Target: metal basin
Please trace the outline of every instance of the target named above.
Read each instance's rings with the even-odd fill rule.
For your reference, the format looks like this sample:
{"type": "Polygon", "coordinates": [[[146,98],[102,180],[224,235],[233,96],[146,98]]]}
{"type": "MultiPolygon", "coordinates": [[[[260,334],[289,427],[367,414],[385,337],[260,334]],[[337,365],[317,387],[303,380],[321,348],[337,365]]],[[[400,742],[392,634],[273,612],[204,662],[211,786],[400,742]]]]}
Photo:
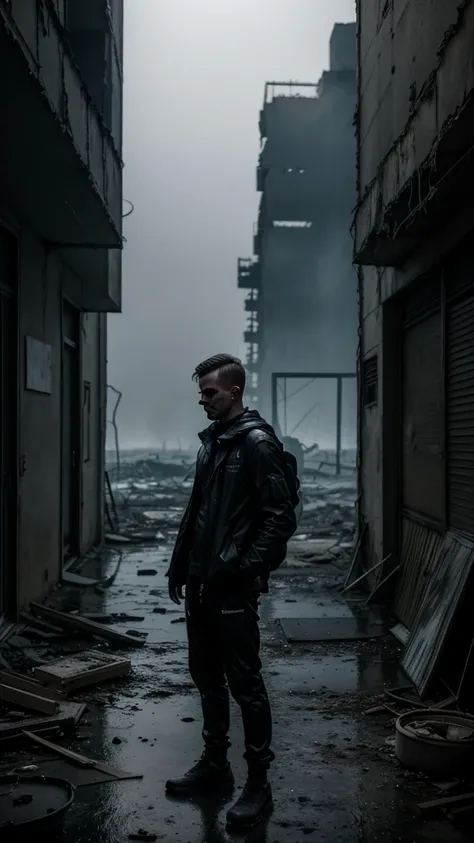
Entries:
{"type": "Polygon", "coordinates": [[[462,776],[463,772],[472,771],[474,760],[474,718],[457,712],[448,712],[422,709],[404,713],[398,719],[396,724],[395,753],[398,760],[408,768],[434,776],[462,776]]]}
{"type": "Polygon", "coordinates": [[[75,787],[66,780],[45,776],[24,776],[10,775],[0,777],[0,838],[2,842],[24,840],[32,835],[52,835],[61,830],[66,814],[73,802],[75,793],[75,787]]]}

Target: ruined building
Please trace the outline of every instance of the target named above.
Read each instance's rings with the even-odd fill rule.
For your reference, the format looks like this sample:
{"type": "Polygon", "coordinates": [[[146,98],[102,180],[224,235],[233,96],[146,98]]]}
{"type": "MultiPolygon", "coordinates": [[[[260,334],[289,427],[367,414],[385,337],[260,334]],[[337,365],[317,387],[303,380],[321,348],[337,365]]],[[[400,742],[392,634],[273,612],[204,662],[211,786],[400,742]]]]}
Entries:
{"type": "Polygon", "coordinates": [[[317,84],[267,82],[260,118],[261,151],[257,169],[257,188],[261,195],[258,219],[254,235],[254,257],[238,261],[238,286],[248,291],[244,304],[249,317],[245,335],[248,350],[247,367],[251,373],[254,395],[258,395],[259,406],[267,418],[271,416],[271,385],[273,372],[355,372],[357,321],[356,279],[352,265],[351,215],[355,204],[355,140],[353,124],[356,88],[356,51],[355,24],[336,24],[330,43],[330,69],[325,71],[317,84]]]}
{"type": "Polygon", "coordinates": [[[361,524],[367,524],[364,540],[367,568],[385,559],[376,575],[384,579],[401,566],[390,582],[397,618],[409,632],[414,629],[419,608],[434,579],[457,569],[446,548],[448,536],[468,549],[474,537],[474,209],[472,201],[474,125],[474,67],[471,54],[474,37],[474,2],[453,0],[371,2],[358,1],[358,202],[355,220],[355,259],[358,265],[361,310],[360,405],[360,442],[361,524]]]}
{"type": "Polygon", "coordinates": [[[41,597],[59,579],[63,565],[101,539],[104,459],[106,367],[106,313],[121,309],[122,189],[122,45],[123,1],[117,0],[0,0],[0,97],[2,116],[0,155],[0,618],[13,619],[29,599],[41,597]]]}

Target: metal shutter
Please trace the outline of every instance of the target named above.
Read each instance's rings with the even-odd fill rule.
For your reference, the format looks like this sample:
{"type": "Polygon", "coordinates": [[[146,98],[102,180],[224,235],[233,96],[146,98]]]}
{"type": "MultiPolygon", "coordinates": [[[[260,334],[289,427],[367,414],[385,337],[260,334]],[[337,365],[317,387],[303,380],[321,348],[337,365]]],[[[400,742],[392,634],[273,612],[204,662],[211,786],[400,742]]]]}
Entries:
{"type": "Polygon", "coordinates": [[[447,399],[446,418],[447,432],[447,476],[448,520],[449,526],[474,535],[474,291],[468,296],[448,305],[447,314],[447,339],[446,343],[447,369],[446,395],[447,399]]]}

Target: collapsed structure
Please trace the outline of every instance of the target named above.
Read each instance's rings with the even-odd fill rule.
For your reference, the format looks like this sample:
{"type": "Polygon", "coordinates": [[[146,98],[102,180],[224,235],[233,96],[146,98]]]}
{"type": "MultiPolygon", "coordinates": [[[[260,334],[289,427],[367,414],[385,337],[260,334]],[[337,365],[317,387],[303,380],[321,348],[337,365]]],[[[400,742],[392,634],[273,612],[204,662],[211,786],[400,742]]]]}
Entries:
{"type": "MultiPolygon", "coordinates": [[[[428,616],[442,618],[444,643],[464,591],[473,560],[474,524],[474,274],[472,230],[474,225],[472,198],[474,123],[474,70],[470,51],[474,35],[474,2],[447,0],[430,4],[429,12],[414,0],[375,4],[358,2],[358,202],[355,220],[355,259],[359,267],[361,312],[360,399],[360,455],[361,525],[366,524],[364,540],[367,568],[385,559],[378,571],[381,580],[399,569],[398,577],[393,576],[394,609],[406,632],[424,638],[432,652],[436,650],[432,637],[435,622],[427,629],[428,616]]],[[[470,645],[472,629],[456,645],[456,657],[470,645]]],[[[415,656],[420,663],[420,645],[415,656]]]]}
{"type": "Polygon", "coordinates": [[[57,580],[68,557],[83,553],[102,538],[106,384],[106,313],[121,310],[122,189],[122,56],[123,0],[69,0],[59,3],[30,0],[0,0],[0,84],[3,128],[0,155],[0,618],[14,619],[27,600],[40,598],[57,580]]]}
{"type": "Polygon", "coordinates": [[[245,301],[248,323],[244,337],[248,350],[246,363],[251,375],[253,391],[265,416],[271,416],[272,374],[276,372],[355,372],[357,310],[356,279],[352,266],[352,243],[349,230],[351,215],[355,202],[355,145],[353,123],[356,89],[356,24],[336,24],[330,43],[330,70],[324,72],[318,84],[267,82],[260,118],[261,151],[257,169],[257,188],[261,195],[259,213],[254,236],[254,257],[238,260],[238,286],[248,291],[245,301]]]}

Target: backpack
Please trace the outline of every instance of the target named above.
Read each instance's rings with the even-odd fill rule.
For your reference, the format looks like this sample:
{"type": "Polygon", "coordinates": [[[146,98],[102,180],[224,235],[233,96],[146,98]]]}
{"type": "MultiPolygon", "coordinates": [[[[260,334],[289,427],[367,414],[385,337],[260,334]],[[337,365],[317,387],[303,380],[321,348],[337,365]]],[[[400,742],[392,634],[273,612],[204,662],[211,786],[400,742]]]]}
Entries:
{"type": "Polygon", "coordinates": [[[283,448],[283,456],[285,477],[290,493],[293,509],[298,510],[301,501],[300,494],[300,481],[298,475],[298,466],[295,456],[283,448]]]}
{"type": "Polygon", "coordinates": [[[284,448],[283,444],[278,441],[282,450],[283,466],[285,478],[290,494],[292,506],[296,514],[298,522],[302,513],[302,503],[300,493],[300,481],[298,475],[298,464],[295,456],[284,448]]]}

